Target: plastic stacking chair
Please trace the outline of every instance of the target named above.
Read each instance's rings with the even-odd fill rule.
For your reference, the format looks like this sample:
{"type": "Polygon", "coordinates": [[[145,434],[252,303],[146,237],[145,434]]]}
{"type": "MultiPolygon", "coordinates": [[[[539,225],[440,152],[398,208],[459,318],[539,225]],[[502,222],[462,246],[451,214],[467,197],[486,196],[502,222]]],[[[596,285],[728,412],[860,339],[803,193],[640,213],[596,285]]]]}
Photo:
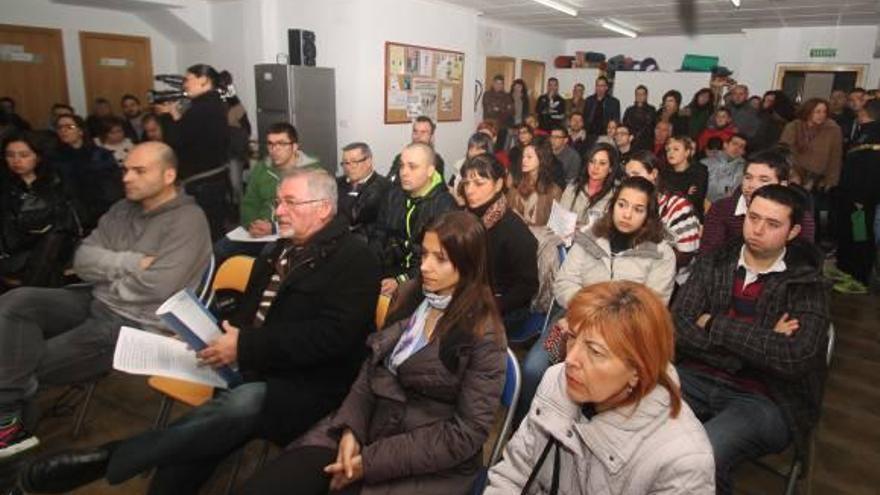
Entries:
{"type": "MultiPolygon", "coordinates": [[[[816,439],[815,427],[809,432],[807,443],[803,451],[792,446],[791,462],[785,470],[770,464],[763,458],[753,460],[752,464],[786,481],[784,495],[794,495],[797,491],[797,481],[804,478],[806,486],[805,492],[809,495],[811,492],[813,464],[816,439]]],[[[828,343],[826,353],[826,366],[830,367],[836,340],[836,332],[832,323],[828,330],[828,343]]]]}
{"type": "MultiPolygon", "coordinates": [[[[519,328],[513,329],[507,333],[508,342],[516,344],[526,342],[538,336],[542,335],[543,330],[548,324],[555,300],[551,300],[550,308],[545,313],[531,313],[519,328]]],[[[560,266],[564,262],[567,252],[564,245],[559,245],[557,247],[560,266]]]]}
{"type": "MultiPolygon", "coordinates": [[[[106,373],[85,384],[85,388],[84,397],[76,413],[72,435],[75,440],[80,436],[95,390],[99,381],[103,379],[107,374],[106,373]]],[[[203,275],[196,293],[201,301],[206,304],[210,304],[210,298],[213,297],[212,283],[216,265],[216,260],[212,252],[209,263],[203,275]]]]}
{"type": "Polygon", "coordinates": [[[507,352],[507,361],[506,378],[501,398],[501,404],[505,409],[502,426],[493,444],[489,460],[486,467],[482,468],[474,484],[472,491],[474,495],[478,495],[482,493],[487,482],[489,469],[501,459],[504,446],[511,435],[512,423],[520,393],[522,377],[518,361],[513,352],[508,347],[507,352]]]}
{"type": "Polygon", "coordinates": [[[384,326],[390,304],[391,300],[389,296],[380,294],[378,298],[376,309],[375,318],[375,324],[377,330],[381,330],[384,326]]]}

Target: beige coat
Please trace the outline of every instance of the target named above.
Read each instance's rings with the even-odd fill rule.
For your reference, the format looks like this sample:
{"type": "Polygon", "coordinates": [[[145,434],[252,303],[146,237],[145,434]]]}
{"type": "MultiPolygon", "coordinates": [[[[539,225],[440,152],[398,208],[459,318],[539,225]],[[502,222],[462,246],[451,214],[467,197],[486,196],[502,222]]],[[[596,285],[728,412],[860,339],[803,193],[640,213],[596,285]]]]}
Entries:
{"type": "Polygon", "coordinates": [[[577,214],[577,223],[578,227],[590,228],[595,222],[605,214],[613,192],[612,190],[607,191],[603,197],[602,197],[592,205],[589,205],[589,199],[583,189],[575,184],[569,184],[565,189],[560,200],[560,204],[565,208],[577,214]]]}
{"type": "Polygon", "coordinates": [[[811,140],[806,141],[804,137],[806,123],[800,119],[789,122],[785,127],[780,138],[780,143],[787,144],[794,152],[795,168],[801,176],[805,186],[811,187],[814,180],[830,187],[838,185],[841,170],[843,153],[842,144],[842,134],[840,128],[830,117],[817,129],[811,140]]]}
{"type": "MultiPolygon", "coordinates": [[[[520,494],[548,442],[554,439],[559,445],[559,495],[627,495],[664,494],[711,495],[715,493],[714,479],[715,475],[712,449],[703,427],[684,401],[676,418],[670,418],[670,395],[664,387],[657,386],[634,407],[605,411],[588,419],[582,414],[580,405],[571,401],[566,394],[565,363],[550,367],[545,373],[527,417],[506,447],[502,461],[489,471],[489,485],[483,495],[501,495],[520,494]]],[[[551,449],[527,494],[533,495],[550,493],[556,449],[551,449]]]]}
{"type": "Polygon", "coordinates": [[[580,289],[588,285],[608,280],[625,280],[641,283],[654,290],[661,299],[668,303],[674,286],[676,267],[675,255],[671,246],[665,241],[658,244],[646,242],[612,256],[608,239],[595,237],[590,233],[577,232],[575,236],[575,242],[558,272],[554,284],[554,295],[560,306],[567,307],[569,302],[580,289]]]}

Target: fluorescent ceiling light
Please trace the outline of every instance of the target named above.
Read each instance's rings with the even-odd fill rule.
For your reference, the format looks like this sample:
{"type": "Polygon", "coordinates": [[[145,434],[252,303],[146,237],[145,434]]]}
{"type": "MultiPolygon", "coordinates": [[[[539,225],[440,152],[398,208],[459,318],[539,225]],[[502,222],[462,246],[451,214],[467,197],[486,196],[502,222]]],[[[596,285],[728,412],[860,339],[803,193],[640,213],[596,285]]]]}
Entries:
{"type": "Polygon", "coordinates": [[[735,8],[739,8],[741,5],[741,0],[730,0],[733,5],[735,8]]]}
{"type": "Polygon", "coordinates": [[[541,4],[559,11],[571,16],[576,17],[578,14],[577,10],[563,3],[559,2],[555,0],[532,0],[535,2],[541,4]]]}
{"type": "Polygon", "coordinates": [[[636,38],[638,34],[634,31],[625,27],[603,20],[599,22],[603,28],[631,38],[636,38]]]}

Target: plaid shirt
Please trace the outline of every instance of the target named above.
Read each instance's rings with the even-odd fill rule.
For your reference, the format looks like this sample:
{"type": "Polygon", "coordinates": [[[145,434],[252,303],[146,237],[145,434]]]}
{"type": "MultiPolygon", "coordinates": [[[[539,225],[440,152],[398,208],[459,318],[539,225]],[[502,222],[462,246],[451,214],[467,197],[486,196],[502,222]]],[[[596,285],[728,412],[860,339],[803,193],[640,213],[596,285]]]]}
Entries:
{"type": "Polygon", "coordinates": [[[806,434],[818,418],[826,369],[825,362],[830,322],[828,284],[820,272],[821,256],[815,246],[796,240],[789,244],[785,257],[786,271],[766,274],[763,278],[764,286],[752,323],[728,316],[733,300],[734,280],[742,242],[733,243],[713,253],[699,256],[694,265],[691,276],[674,299],[672,309],[676,330],[676,349],[678,357],[697,361],[732,374],[747,370],[762,377],[771,397],[780,408],[798,444],[802,446],[806,434]],[[784,312],[799,321],[799,328],[790,336],[775,332],[773,328],[784,312]],[[695,321],[703,314],[711,314],[711,319],[705,329],[698,327],[695,321]]]}

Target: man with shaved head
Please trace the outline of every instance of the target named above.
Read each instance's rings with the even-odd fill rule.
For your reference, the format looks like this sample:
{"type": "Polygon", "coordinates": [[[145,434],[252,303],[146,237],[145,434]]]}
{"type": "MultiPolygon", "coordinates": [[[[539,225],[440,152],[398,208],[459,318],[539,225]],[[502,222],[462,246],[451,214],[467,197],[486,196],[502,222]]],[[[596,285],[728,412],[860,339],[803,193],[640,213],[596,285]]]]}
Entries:
{"type": "Polygon", "coordinates": [[[125,325],[146,330],[158,330],[163,328],[154,311],[170,296],[185,287],[197,288],[211,254],[210,232],[205,215],[192,199],[176,187],[177,160],[171,148],[159,141],[136,145],[125,161],[123,175],[125,198],[114,204],[76,251],[73,266],[76,274],[90,285],[59,288],[16,288],[0,298],[0,461],[36,446],[39,441],[27,432],[21,418],[24,407],[34,396],[39,385],[78,383],[92,379],[110,370],[117,336],[121,326],[125,325]]]}
{"type": "Polygon", "coordinates": [[[435,168],[436,155],[432,147],[423,143],[414,142],[406,146],[401,153],[401,166],[399,170],[400,187],[391,187],[384,203],[380,208],[376,224],[368,233],[371,248],[379,256],[383,263],[382,294],[392,295],[399,284],[417,275],[420,269],[421,243],[424,227],[441,214],[456,208],[455,202],[445,186],[441,175],[435,168]]]}

